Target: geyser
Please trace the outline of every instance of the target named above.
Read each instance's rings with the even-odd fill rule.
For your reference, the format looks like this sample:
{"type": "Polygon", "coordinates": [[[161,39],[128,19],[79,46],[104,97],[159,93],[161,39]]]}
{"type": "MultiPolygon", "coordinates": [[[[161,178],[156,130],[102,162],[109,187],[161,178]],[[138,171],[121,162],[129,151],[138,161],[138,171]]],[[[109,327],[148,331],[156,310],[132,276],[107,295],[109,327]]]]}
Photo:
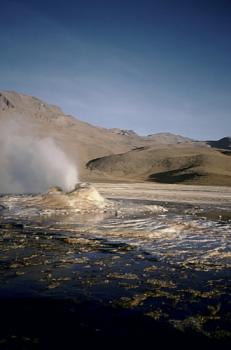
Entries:
{"type": "Polygon", "coordinates": [[[37,193],[46,191],[50,186],[60,186],[66,191],[71,191],[78,181],[77,167],[67,156],[64,152],[56,143],[52,138],[44,138],[35,136],[24,130],[22,131],[18,125],[6,124],[1,128],[0,141],[0,159],[1,163],[0,174],[0,193],[37,193]]]}
{"type": "Polygon", "coordinates": [[[71,211],[77,212],[92,211],[96,211],[106,209],[114,209],[114,204],[108,200],[103,197],[96,189],[92,184],[88,183],[78,183],[72,191],[66,192],[62,191],[62,189],[58,187],[54,187],[50,188],[48,192],[41,195],[37,197],[36,204],[44,208],[49,209],[61,210],[64,209],[71,211]]]}

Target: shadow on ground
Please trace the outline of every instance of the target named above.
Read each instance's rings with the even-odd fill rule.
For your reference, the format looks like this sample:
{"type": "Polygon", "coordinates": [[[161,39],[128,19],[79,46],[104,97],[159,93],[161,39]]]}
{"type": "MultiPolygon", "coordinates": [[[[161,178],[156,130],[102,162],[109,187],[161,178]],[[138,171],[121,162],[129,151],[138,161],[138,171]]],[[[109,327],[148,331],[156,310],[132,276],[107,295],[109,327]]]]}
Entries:
{"type": "Polygon", "coordinates": [[[194,171],[188,172],[192,167],[193,166],[188,166],[190,167],[185,167],[180,169],[162,172],[152,174],[148,177],[148,181],[156,181],[162,183],[166,183],[173,184],[182,183],[186,181],[191,181],[197,179],[203,175],[199,173],[194,171]]]}
{"type": "Polygon", "coordinates": [[[228,344],[222,343],[208,338],[202,335],[191,331],[181,332],[176,330],[165,324],[160,323],[142,315],[138,312],[129,310],[123,310],[116,308],[103,306],[99,303],[87,301],[76,301],[70,300],[64,301],[43,298],[45,299],[5,299],[0,301],[1,316],[2,324],[0,332],[0,346],[2,350],[15,349],[31,349],[35,350],[46,349],[91,349],[100,346],[101,349],[127,348],[142,348],[147,345],[149,349],[160,349],[169,348],[183,348],[200,346],[203,349],[228,349],[228,344]]]}

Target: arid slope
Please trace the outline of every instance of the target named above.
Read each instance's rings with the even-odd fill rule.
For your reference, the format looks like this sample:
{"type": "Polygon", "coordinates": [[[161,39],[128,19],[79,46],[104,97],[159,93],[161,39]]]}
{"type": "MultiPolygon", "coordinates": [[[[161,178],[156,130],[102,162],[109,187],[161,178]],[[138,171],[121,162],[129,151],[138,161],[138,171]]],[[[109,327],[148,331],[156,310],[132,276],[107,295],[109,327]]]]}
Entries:
{"type": "MultiPolygon", "coordinates": [[[[109,181],[113,180],[122,181],[154,181],[166,183],[185,183],[219,185],[231,185],[231,158],[228,146],[225,151],[216,149],[216,143],[199,142],[181,136],[168,133],[162,133],[141,137],[131,130],[109,129],[94,126],[68,115],[64,114],[60,108],[46,103],[37,98],[14,92],[0,92],[0,124],[1,128],[7,123],[15,134],[28,135],[44,138],[51,137],[78,166],[81,181],[109,181]]],[[[0,166],[2,166],[1,157],[0,152],[0,166]]],[[[217,146],[221,148],[221,143],[217,146]]]]}
{"type": "Polygon", "coordinates": [[[144,141],[137,134],[133,133],[124,134],[117,131],[93,126],[76,118],[64,114],[60,108],[48,104],[34,97],[29,96],[12,92],[0,92],[0,126],[6,123],[14,130],[15,134],[25,135],[29,134],[41,137],[52,137],[63,150],[77,163],[81,177],[83,177],[87,171],[85,167],[86,162],[97,157],[124,152],[143,145],[144,141]]]}
{"type": "Polygon", "coordinates": [[[231,185],[231,156],[214,149],[203,147],[196,147],[185,144],[179,145],[159,147],[145,147],[122,154],[105,157],[91,161],[87,165],[89,169],[108,178],[134,180],[145,180],[163,183],[178,183],[193,184],[216,185],[231,185]]]}

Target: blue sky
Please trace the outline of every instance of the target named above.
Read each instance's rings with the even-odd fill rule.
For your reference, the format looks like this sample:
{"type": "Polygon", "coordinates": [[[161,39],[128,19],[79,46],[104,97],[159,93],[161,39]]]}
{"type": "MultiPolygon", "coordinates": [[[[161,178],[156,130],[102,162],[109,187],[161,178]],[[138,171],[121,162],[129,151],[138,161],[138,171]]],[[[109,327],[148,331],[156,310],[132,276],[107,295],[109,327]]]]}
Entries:
{"type": "Polygon", "coordinates": [[[128,129],[132,129],[141,134],[148,134],[158,132],[171,132],[199,139],[216,139],[231,134],[231,2],[223,0],[156,0],[151,1],[90,0],[77,1],[42,0],[38,1],[28,0],[3,0],[1,4],[0,21],[0,89],[12,90],[33,95],[60,106],[67,114],[71,114],[95,125],[128,129]]]}

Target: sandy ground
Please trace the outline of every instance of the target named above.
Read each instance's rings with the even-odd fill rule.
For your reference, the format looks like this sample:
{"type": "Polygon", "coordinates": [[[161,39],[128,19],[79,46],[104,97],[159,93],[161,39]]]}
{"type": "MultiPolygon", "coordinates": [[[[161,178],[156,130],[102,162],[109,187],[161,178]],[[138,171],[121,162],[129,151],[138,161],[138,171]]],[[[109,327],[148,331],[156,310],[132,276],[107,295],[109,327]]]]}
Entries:
{"type": "Polygon", "coordinates": [[[94,183],[93,185],[98,189],[101,194],[108,198],[124,198],[148,200],[183,203],[200,204],[208,204],[231,205],[231,187],[205,186],[183,185],[164,184],[146,183],[94,183]]]}

